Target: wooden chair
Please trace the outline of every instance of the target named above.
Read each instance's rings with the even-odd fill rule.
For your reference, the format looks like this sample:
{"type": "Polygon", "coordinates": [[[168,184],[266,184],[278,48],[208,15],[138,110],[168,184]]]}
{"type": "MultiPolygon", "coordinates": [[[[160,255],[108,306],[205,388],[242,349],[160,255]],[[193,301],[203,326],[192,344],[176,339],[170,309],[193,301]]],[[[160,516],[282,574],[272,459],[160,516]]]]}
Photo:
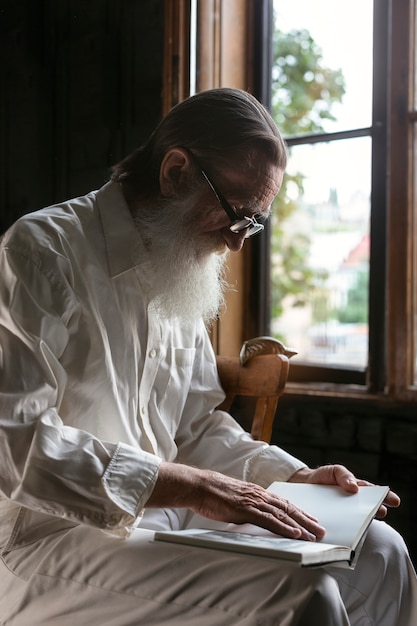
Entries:
{"type": "Polygon", "coordinates": [[[279,397],[283,394],[287,380],[289,368],[289,360],[296,352],[287,348],[279,341],[270,337],[258,337],[248,341],[243,344],[239,357],[217,356],[217,365],[221,383],[227,397],[218,408],[229,412],[256,439],[270,442],[275,415],[279,397]]]}

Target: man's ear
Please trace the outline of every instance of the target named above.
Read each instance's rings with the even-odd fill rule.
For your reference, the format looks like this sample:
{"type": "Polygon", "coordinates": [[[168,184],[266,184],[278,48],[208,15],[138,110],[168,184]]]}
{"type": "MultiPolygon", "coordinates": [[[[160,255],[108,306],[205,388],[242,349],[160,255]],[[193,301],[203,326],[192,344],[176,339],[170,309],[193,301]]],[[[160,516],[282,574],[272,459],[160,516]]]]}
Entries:
{"type": "Polygon", "coordinates": [[[179,147],[175,147],[170,149],[164,156],[160,166],[159,179],[161,194],[166,197],[170,197],[176,193],[186,181],[190,165],[190,157],[186,150],[179,147]]]}

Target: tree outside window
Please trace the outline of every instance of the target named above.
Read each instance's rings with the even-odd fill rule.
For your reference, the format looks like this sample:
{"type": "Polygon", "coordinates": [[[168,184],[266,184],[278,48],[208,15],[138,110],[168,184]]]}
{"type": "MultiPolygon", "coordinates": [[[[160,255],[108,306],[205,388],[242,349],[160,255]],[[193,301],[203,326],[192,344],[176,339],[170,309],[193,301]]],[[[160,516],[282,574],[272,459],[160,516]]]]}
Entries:
{"type": "MultiPolygon", "coordinates": [[[[272,220],[272,265],[271,269],[272,297],[271,329],[273,334],[299,351],[299,359],[305,362],[365,368],[367,364],[370,203],[371,177],[371,145],[370,130],[372,81],[368,81],[368,91],[363,97],[365,111],[346,111],[349,101],[349,68],[338,64],[328,50],[321,47],[320,29],[314,32],[315,21],[311,19],[312,28],[305,27],[312,6],[307,0],[296,0],[291,5],[275,0],[276,16],[274,38],[272,80],[272,112],[289,145],[290,159],[282,190],[275,202],[272,220]]],[[[371,73],[372,3],[359,3],[369,32],[363,48],[355,38],[355,50],[349,50],[371,73]]],[[[343,15],[333,23],[333,44],[343,46],[343,23],[343,15]]],[[[319,17],[326,9],[337,13],[333,3],[321,0],[312,13],[319,17]]]]}

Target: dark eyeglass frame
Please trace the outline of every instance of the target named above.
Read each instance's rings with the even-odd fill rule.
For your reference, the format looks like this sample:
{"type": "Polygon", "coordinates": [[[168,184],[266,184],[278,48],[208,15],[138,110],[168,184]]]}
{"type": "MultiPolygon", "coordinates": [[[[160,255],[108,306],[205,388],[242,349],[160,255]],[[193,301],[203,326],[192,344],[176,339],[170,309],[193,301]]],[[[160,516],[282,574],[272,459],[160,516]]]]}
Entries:
{"type": "Polygon", "coordinates": [[[255,217],[246,216],[242,217],[239,216],[223,195],[213,183],[204,170],[199,166],[202,174],[214,194],[231,221],[229,228],[232,233],[239,234],[246,229],[245,238],[246,239],[265,230],[264,229],[264,225],[258,222],[255,217]]]}
{"type": "MultiPolygon", "coordinates": [[[[226,211],[231,223],[229,229],[236,234],[240,233],[244,230],[246,230],[245,239],[248,239],[254,235],[263,231],[264,229],[264,225],[257,222],[255,217],[243,216],[245,217],[240,217],[226,199],[219,189],[212,182],[200,165],[199,166],[200,170],[210,188],[216,197],[221,207],[226,211]]],[[[195,161],[198,163],[194,155],[192,155],[195,161]]]]}
{"type": "Polygon", "coordinates": [[[265,230],[264,229],[264,225],[258,222],[255,217],[243,216],[245,217],[240,217],[215,185],[201,166],[198,160],[191,150],[187,148],[184,148],[192,158],[198,167],[200,171],[219,203],[226,213],[231,221],[229,228],[234,234],[238,234],[246,229],[245,238],[246,239],[265,230]]]}

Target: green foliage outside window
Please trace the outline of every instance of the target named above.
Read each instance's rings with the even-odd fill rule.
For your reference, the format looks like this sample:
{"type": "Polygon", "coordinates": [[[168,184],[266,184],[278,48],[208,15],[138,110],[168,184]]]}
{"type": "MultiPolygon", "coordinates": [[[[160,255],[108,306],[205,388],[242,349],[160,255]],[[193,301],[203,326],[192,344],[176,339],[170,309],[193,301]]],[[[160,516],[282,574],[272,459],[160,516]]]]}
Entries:
{"type": "Polygon", "coordinates": [[[339,322],[344,323],[359,323],[366,324],[368,321],[368,290],[369,276],[367,271],[362,270],[357,273],[355,284],[348,290],[346,307],[345,306],[337,310],[336,315],[339,322]]]}
{"type": "MultiPolygon", "coordinates": [[[[278,126],[285,137],[316,132],[323,132],[323,122],[327,120],[334,121],[332,106],[335,102],[341,102],[346,89],[341,69],[333,70],[325,66],[322,51],[306,29],[292,30],[286,33],[276,28],[274,35],[274,49],[272,79],[272,112],[278,126]]],[[[309,237],[300,233],[289,233],[286,227],[289,220],[299,208],[297,201],[291,198],[303,195],[303,173],[286,174],[282,189],[274,203],[272,219],[272,250],[274,270],[272,274],[272,318],[278,318],[282,313],[282,303],[285,297],[291,296],[295,306],[303,306],[310,297],[311,291],[323,283],[323,273],[309,268],[307,262],[310,243],[309,237]],[[292,188],[293,193],[287,193],[292,188]]]]}

